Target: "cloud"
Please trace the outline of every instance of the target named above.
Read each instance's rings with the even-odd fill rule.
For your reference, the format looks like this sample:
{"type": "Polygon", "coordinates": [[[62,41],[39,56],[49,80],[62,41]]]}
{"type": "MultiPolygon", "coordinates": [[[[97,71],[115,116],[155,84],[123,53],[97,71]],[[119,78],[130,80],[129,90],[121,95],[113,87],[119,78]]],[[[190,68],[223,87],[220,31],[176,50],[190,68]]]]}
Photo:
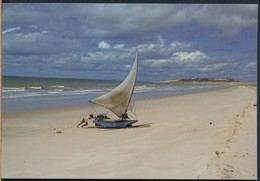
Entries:
{"type": "Polygon", "coordinates": [[[30,27],[36,29],[39,27],[35,25],[31,25],[30,27]]]}
{"type": "MultiPolygon", "coordinates": [[[[166,41],[162,36],[158,36],[160,37],[157,37],[156,41],[152,43],[141,44],[137,46],[138,50],[141,52],[145,59],[162,59],[160,60],[166,59],[170,59],[174,56],[175,57],[175,61],[181,61],[185,55],[186,57],[188,56],[187,52],[186,54],[182,53],[184,54],[180,53],[183,52],[195,51],[193,50],[197,47],[194,46],[193,48],[193,44],[192,42],[180,41],[166,41]],[[179,58],[179,60],[176,59],[179,58]]],[[[200,55],[202,56],[202,52],[193,52],[194,55],[192,56],[199,56],[199,53],[201,53],[200,55]]]]}
{"type": "Polygon", "coordinates": [[[18,38],[20,38],[24,40],[24,42],[35,42],[45,36],[46,33],[47,35],[48,31],[42,31],[40,32],[24,33],[18,33],[14,35],[18,38]]]}
{"type": "Polygon", "coordinates": [[[245,67],[249,69],[256,69],[257,67],[257,62],[250,62],[246,64],[245,67]]]}
{"type": "Polygon", "coordinates": [[[122,64],[132,64],[132,63],[134,59],[134,51],[127,49],[113,49],[113,51],[91,51],[84,53],[83,52],[80,56],[80,61],[86,63],[92,63],[94,62],[98,64],[107,63],[109,64],[114,63],[118,64],[119,66],[122,64]]]}
{"type": "Polygon", "coordinates": [[[26,66],[31,68],[48,66],[49,70],[60,69],[56,72],[67,71],[74,75],[81,71],[80,76],[92,74],[92,77],[100,78],[100,71],[114,78],[132,64],[135,48],[139,49],[140,69],[141,78],[148,79],[172,78],[177,76],[206,75],[235,75],[233,68],[237,71],[252,75],[256,80],[255,69],[256,63],[257,27],[258,17],[256,4],[165,4],[136,4],[88,3],[84,4],[46,3],[23,3],[19,4],[6,2],[3,6],[3,65],[8,65],[10,70],[17,65],[26,66]],[[94,72],[86,73],[86,69],[94,72]],[[107,69],[113,64],[111,69],[107,69]]]}
{"type": "Polygon", "coordinates": [[[64,53],[60,54],[57,58],[55,58],[53,62],[57,65],[65,66],[67,65],[71,66],[71,63],[75,63],[79,57],[78,56],[77,54],[72,53],[66,54],[68,53],[64,53]]]}
{"type": "Polygon", "coordinates": [[[124,68],[128,70],[131,69],[132,65],[128,64],[127,65],[126,64],[124,68]]]}
{"type": "Polygon", "coordinates": [[[114,48],[124,48],[125,45],[123,44],[117,44],[112,47],[114,48]]]}
{"type": "Polygon", "coordinates": [[[166,64],[168,64],[172,62],[168,59],[148,59],[144,61],[144,64],[147,66],[157,67],[158,68],[166,64]]]}
{"type": "Polygon", "coordinates": [[[125,45],[123,44],[119,44],[111,45],[106,41],[102,41],[98,43],[98,48],[105,49],[113,48],[118,49],[124,48],[125,45]]]}
{"type": "Polygon", "coordinates": [[[169,45],[175,49],[176,48],[182,48],[180,49],[186,48],[190,48],[192,44],[192,42],[183,42],[175,41],[173,42],[169,45]]]}
{"type": "Polygon", "coordinates": [[[196,51],[194,52],[177,52],[173,54],[174,58],[177,62],[193,61],[200,61],[206,58],[208,58],[208,56],[204,53],[200,51],[196,51]]]}
{"type": "Polygon", "coordinates": [[[227,64],[223,63],[217,63],[219,64],[207,65],[203,65],[205,66],[201,68],[197,68],[197,71],[203,72],[207,72],[211,73],[214,72],[219,71],[224,68],[227,64]]]}
{"type": "Polygon", "coordinates": [[[65,38],[61,36],[49,33],[48,31],[44,30],[43,31],[33,32],[22,32],[14,34],[15,33],[9,34],[5,34],[5,36],[3,36],[3,41],[2,45],[3,49],[3,54],[10,55],[21,55],[25,56],[36,55],[43,55],[58,54],[62,52],[73,51],[78,51],[82,49],[82,47],[81,42],[77,41],[77,40],[65,38]]]}
{"type": "Polygon", "coordinates": [[[89,18],[83,27],[85,35],[110,38],[112,37],[152,32],[160,30],[173,30],[173,29],[187,24],[194,23],[200,27],[209,28],[213,28],[213,32],[212,35],[231,37],[238,35],[243,29],[257,25],[257,5],[246,5],[242,4],[226,5],[197,5],[193,4],[189,5],[174,4],[164,5],[165,4],[160,5],[142,4],[138,5],[126,4],[120,4],[115,6],[110,4],[102,5],[97,4],[92,6],[91,10],[88,13],[89,18]],[[87,28],[89,23],[90,24],[94,25],[94,30],[87,28]]]}
{"type": "Polygon", "coordinates": [[[244,29],[250,27],[256,26],[257,22],[257,6],[253,5],[235,4],[230,5],[232,4],[223,5],[219,4],[213,5],[212,5],[207,4],[195,7],[194,8],[192,12],[191,15],[193,18],[200,26],[204,27],[215,28],[215,30],[212,34],[213,36],[224,37],[228,38],[233,37],[237,35],[244,29]]]}
{"type": "Polygon", "coordinates": [[[105,49],[107,49],[111,47],[109,43],[105,41],[101,41],[98,45],[98,48],[105,49]]]}
{"type": "MultiPolygon", "coordinates": [[[[140,42],[144,42],[149,37],[149,33],[158,32],[171,32],[175,29],[181,27],[186,27],[193,23],[192,30],[202,28],[211,30],[210,36],[217,38],[231,38],[238,35],[242,31],[248,28],[257,26],[257,5],[245,4],[191,4],[187,5],[183,4],[109,4],[76,4],[51,3],[41,4],[32,4],[17,4],[16,5],[4,4],[3,13],[3,19],[10,23],[14,23],[20,26],[36,26],[39,28],[49,27],[48,31],[53,31],[61,33],[65,35],[85,39],[93,39],[97,38],[100,40],[127,39],[131,39],[135,37],[139,37],[140,42]]],[[[190,28],[184,28],[185,32],[190,28]]]]}
{"type": "Polygon", "coordinates": [[[2,33],[4,36],[4,34],[13,32],[17,31],[21,29],[21,27],[17,27],[13,28],[9,28],[3,31],[2,33]]]}
{"type": "Polygon", "coordinates": [[[200,64],[203,62],[206,62],[204,61],[210,57],[203,52],[199,51],[195,51],[193,52],[177,52],[173,54],[173,56],[166,59],[163,58],[159,59],[148,59],[144,61],[145,65],[155,67],[159,67],[167,65],[167,66],[180,64],[180,65],[184,63],[189,66],[190,65],[195,66],[193,65],[200,64]]]}
{"type": "Polygon", "coordinates": [[[38,29],[47,26],[56,31],[62,31],[70,34],[75,25],[80,36],[108,39],[125,36],[130,36],[145,33],[149,33],[161,30],[173,30],[178,27],[184,26],[188,24],[193,23],[201,27],[214,29],[212,35],[219,36],[231,37],[235,36],[244,29],[257,25],[257,5],[247,4],[190,4],[188,5],[182,4],[110,4],[69,4],[17,4],[16,5],[4,4],[3,13],[3,17],[4,21],[26,25],[37,24],[38,29]],[[53,25],[58,23],[58,27],[53,25]],[[70,23],[69,25],[64,22],[70,23]]]}

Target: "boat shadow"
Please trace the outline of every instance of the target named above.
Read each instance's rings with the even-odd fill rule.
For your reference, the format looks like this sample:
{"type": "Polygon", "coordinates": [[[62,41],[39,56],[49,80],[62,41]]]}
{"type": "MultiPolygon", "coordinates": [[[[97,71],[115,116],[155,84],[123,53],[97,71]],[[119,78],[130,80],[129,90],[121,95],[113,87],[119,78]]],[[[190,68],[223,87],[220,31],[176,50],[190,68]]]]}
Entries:
{"type": "Polygon", "coordinates": [[[130,127],[125,127],[128,128],[142,128],[151,127],[151,124],[153,123],[148,123],[144,124],[134,125],[130,127]]]}
{"type": "Polygon", "coordinates": [[[110,130],[121,129],[125,129],[140,128],[146,128],[151,127],[151,124],[153,123],[145,123],[147,124],[143,124],[133,125],[129,127],[115,128],[109,128],[98,126],[90,126],[85,128],[91,129],[95,128],[96,129],[110,130]]]}

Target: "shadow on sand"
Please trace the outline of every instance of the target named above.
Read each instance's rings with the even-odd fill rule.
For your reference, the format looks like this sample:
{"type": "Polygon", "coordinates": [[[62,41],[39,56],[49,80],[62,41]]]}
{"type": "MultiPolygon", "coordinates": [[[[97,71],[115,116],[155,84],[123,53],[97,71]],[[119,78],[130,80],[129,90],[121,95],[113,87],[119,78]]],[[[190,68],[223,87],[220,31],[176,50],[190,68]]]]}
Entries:
{"type": "Polygon", "coordinates": [[[116,128],[107,128],[99,126],[92,126],[86,127],[84,128],[91,129],[91,128],[94,129],[92,128],[101,129],[110,130],[121,129],[125,129],[140,128],[146,128],[150,127],[152,123],[147,123],[145,124],[133,125],[130,127],[116,128]]]}

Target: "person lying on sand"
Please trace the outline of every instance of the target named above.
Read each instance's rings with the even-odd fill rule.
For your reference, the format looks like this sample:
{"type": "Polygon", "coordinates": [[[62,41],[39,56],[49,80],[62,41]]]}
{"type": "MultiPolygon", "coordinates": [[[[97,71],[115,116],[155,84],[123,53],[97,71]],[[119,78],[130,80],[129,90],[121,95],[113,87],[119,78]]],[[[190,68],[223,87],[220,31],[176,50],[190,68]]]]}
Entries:
{"type": "Polygon", "coordinates": [[[83,125],[81,127],[87,126],[88,125],[88,120],[95,119],[96,117],[94,117],[94,115],[92,113],[91,114],[89,114],[89,117],[87,119],[85,118],[82,119],[82,121],[78,124],[77,129],[82,123],[83,125]],[[83,123],[85,123],[84,125],[83,123]],[[87,119],[89,119],[87,120],[87,119]]]}

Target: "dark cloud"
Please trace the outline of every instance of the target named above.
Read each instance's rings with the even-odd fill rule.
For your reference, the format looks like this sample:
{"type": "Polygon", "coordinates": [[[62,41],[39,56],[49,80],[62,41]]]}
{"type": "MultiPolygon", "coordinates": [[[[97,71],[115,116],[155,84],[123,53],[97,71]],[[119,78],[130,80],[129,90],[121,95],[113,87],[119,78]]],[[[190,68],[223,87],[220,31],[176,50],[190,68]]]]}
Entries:
{"type": "Polygon", "coordinates": [[[19,4],[15,5],[9,4],[4,4],[4,12],[3,16],[4,22],[23,24],[38,24],[42,27],[47,25],[51,29],[64,33],[70,34],[70,30],[80,32],[81,36],[103,38],[103,39],[125,35],[141,33],[153,32],[166,29],[172,29],[178,26],[194,22],[205,27],[212,27],[218,30],[214,33],[231,36],[237,35],[243,28],[257,25],[257,5],[241,5],[237,4],[231,5],[192,5],[170,4],[112,4],[50,4],[19,4]]]}
{"type": "Polygon", "coordinates": [[[45,75],[57,77],[69,76],[83,78],[117,78],[127,74],[132,64],[134,57],[135,48],[139,49],[140,69],[141,80],[159,80],[177,78],[185,78],[202,76],[207,77],[235,77],[239,71],[246,80],[256,81],[256,55],[257,5],[243,4],[228,5],[210,4],[121,4],[42,4],[3,4],[3,74],[11,74],[12,67],[25,75],[25,70],[33,75],[45,75]],[[33,71],[41,66],[41,72],[33,71]]]}

